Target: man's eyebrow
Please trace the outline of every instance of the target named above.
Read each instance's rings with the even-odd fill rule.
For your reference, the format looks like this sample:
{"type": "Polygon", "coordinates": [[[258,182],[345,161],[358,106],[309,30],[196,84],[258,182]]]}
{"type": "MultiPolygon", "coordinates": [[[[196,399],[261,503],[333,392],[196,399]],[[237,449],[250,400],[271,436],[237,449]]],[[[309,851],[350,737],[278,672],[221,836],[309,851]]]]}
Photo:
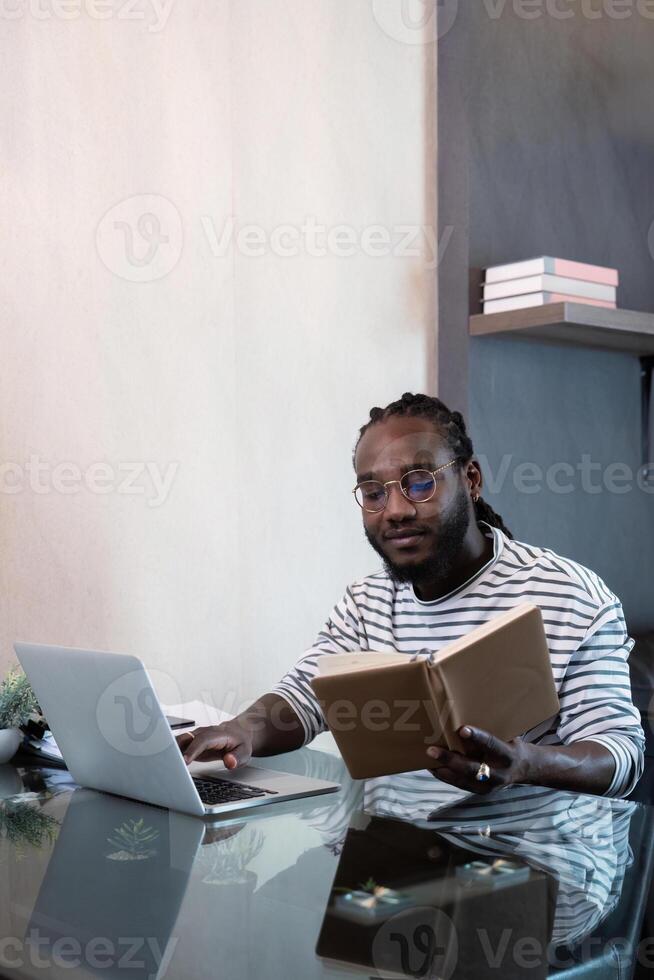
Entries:
{"type": "MultiPolygon", "coordinates": [[[[410,464],[406,464],[400,468],[402,475],[416,469],[426,469],[430,471],[437,469],[432,459],[429,460],[417,460],[410,464]]],[[[379,477],[372,471],[357,476],[358,482],[364,482],[370,480],[379,480],[379,477]]]]}

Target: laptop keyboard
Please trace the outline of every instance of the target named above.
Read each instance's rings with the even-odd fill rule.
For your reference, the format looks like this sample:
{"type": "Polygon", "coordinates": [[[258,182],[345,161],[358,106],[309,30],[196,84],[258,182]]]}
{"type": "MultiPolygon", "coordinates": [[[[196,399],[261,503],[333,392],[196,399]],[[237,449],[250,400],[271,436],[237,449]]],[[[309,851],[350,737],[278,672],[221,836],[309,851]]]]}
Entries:
{"type": "Polygon", "coordinates": [[[218,778],[193,777],[193,781],[203,803],[207,805],[213,806],[225,803],[259,798],[268,795],[276,795],[274,791],[261,789],[261,788],[218,778]]]}

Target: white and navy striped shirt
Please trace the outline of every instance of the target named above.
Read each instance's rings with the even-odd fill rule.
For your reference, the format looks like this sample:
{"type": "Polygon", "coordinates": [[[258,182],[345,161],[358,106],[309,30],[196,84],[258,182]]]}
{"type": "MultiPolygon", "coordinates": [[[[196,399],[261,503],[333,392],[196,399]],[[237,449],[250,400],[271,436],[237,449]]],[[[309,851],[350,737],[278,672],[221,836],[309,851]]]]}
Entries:
{"type": "MultiPolygon", "coordinates": [[[[494,541],[493,558],[469,580],[449,594],[429,602],[418,600],[410,583],[396,584],[384,569],[352,584],[335,608],[314,644],[272,690],[289,702],[305,727],[305,745],[327,726],[309,681],[317,674],[316,659],[323,654],[382,649],[411,654],[424,649],[436,651],[496,615],[526,600],[541,608],[560,705],[560,714],[522,736],[530,742],[565,746],[582,740],[602,743],[614,757],[615,771],[606,796],[625,796],[631,791],[642,773],[644,741],[639,712],[632,703],[627,659],[634,642],[628,636],[620,601],[594,572],[551,551],[511,540],[498,529],[480,523],[481,530],[494,541]]],[[[388,815],[429,813],[434,777],[426,771],[369,780],[366,787],[367,802],[386,803],[388,815]]]]}

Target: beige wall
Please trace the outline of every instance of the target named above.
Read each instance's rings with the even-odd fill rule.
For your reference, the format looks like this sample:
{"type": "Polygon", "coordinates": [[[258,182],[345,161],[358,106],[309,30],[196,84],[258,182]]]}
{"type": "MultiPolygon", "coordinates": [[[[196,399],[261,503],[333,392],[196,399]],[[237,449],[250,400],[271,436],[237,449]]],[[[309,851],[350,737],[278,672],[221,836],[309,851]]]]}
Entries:
{"type": "Polygon", "coordinates": [[[433,375],[434,272],[420,255],[368,255],[359,238],[350,255],[307,255],[305,224],[350,225],[353,235],[380,224],[398,245],[401,226],[435,224],[429,187],[434,178],[431,136],[433,45],[402,42],[383,29],[369,0],[189,0],[134,8],[143,19],[129,19],[118,1],[100,21],[94,6],[42,0],[43,19],[26,2],[13,19],[0,18],[4,38],[0,111],[2,170],[0,457],[3,465],[0,499],[0,667],[8,666],[15,637],[130,651],[176,679],[161,692],[169,702],[210,695],[228,708],[269,685],[306,647],[348,582],[376,566],[351,498],[350,448],[370,406],[430,385],[433,375]],[[265,235],[282,225],[294,226],[256,256],[220,241],[230,215],[237,226],[257,225],[265,235]],[[144,493],[125,492],[129,463],[144,493]],[[174,481],[157,495],[151,472],[174,481]],[[299,254],[279,255],[279,245],[299,254]]]}

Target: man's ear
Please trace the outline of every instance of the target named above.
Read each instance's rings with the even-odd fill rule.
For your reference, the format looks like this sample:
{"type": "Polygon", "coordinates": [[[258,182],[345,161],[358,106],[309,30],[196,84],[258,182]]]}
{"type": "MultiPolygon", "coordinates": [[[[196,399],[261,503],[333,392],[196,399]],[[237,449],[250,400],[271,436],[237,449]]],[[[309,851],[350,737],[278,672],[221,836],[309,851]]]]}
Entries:
{"type": "Polygon", "coordinates": [[[483,485],[483,478],[479,464],[476,460],[472,459],[468,463],[466,468],[465,475],[471,497],[474,499],[480,497],[483,485]]]}

